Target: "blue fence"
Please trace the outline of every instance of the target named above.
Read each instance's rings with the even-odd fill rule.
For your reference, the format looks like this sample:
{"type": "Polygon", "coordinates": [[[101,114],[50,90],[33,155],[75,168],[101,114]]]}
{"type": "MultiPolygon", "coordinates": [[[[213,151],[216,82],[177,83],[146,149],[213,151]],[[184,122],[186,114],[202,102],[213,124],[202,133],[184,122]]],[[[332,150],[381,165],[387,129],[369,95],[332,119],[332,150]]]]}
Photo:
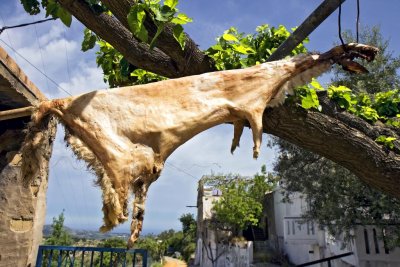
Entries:
{"type": "Polygon", "coordinates": [[[86,266],[95,267],[124,267],[128,266],[139,267],[147,267],[147,250],[137,249],[130,250],[119,248],[108,248],[86,247],[77,247],[55,246],[41,245],[39,249],[36,263],[36,267],[88,267],[86,266]]]}

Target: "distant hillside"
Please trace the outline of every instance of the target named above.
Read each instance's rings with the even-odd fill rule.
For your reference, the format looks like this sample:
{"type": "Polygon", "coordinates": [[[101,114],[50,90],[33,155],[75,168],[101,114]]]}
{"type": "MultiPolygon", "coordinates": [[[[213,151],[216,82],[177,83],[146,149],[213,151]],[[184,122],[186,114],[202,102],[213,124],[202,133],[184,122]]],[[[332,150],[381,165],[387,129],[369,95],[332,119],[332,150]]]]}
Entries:
{"type": "MultiPolygon", "coordinates": [[[[80,230],[74,229],[64,226],[64,227],[68,233],[69,232],[74,238],[82,239],[82,238],[98,240],[105,239],[113,237],[119,237],[125,239],[129,237],[129,233],[102,233],[98,231],[86,230],[80,230]]],[[[43,228],[43,233],[44,237],[46,237],[50,236],[52,232],[52,228],[51,225],[45,225],[43,228]]]]}

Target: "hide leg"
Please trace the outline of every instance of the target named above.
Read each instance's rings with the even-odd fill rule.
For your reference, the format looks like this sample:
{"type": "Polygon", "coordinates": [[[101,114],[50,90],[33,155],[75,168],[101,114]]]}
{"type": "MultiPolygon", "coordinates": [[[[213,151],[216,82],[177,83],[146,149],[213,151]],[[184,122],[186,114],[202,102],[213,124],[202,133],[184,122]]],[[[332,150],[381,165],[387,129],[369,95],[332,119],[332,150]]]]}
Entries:
{"type": "Polygon", "coordinates": [[[260,150],[260,148],[262,140],[263,127],[262,122],[262,113],[259,114],[257,113],[251,115],[248,119],[248,120],[250,124],[253,136],[253,141],[254,145],[253,150],[253,158],[256,159],[258,158],[260,150]]]}
{"type": "Polygon", "coordinates": [[[231,150],[232,155],[235,150],[237,146],[238,147],[239,147],[240,139],[243,132],[244,126],[246,121],[244,120],[238,120],[234,122],[233,121],[234,127],[234,136],[232,141],[231,150]]]}
{"type": "Polygon", "coordinates": [[[133,210],[131,226],[131,235],[128,241],[128,248],[132,248],[134,244],[139,237],[142,230],[145,210],[145,201],[146,201],[149,184],[143,183],[143,184],[139,186],[135,186],[135,189],[136,188],[134,192],[135,196],[133,206],[133,210]]]}

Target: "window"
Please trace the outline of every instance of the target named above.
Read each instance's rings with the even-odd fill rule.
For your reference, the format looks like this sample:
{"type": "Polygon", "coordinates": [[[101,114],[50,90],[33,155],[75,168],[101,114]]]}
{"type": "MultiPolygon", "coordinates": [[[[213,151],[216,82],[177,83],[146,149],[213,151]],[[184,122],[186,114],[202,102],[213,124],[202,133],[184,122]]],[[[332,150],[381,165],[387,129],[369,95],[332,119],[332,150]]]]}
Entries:
{"type": "Polygon", "coordinates": [[[384,246],[385,254],[389,254],[389,250],[387,245],[386,236],[386,229],[382,229],[382,233],[384,246]]]}
{"type": "Polygon", "coordinates": [[[311,234],[314,235],[315,235],[314,222],[311,222],[311,234]]]}
{"type": "Polygon", "coordinates": [[[374,227],[373,232],[373,237],[375,249],[376,254],[379,254],[380,253],[378,240],[376,230],[374,227]]]}
{"type": "Polygon", "coordinates": [[[286,221],[287,227],[287,235],[290,235],[290,226],[289,221],[286,221]]]}
{"type": "Polygon", "coordinates": [[[370,254],[370,250],[369,243],[368,233],[366,229],[364,229],[364,238],[365,246],[366,254],[370,254]]]}
{"type": "Polygon", "coordinates": [[[292,226],[293,236],[295,233],[295,224],[296,224],[294,220],[292,222],[292,226]]]}

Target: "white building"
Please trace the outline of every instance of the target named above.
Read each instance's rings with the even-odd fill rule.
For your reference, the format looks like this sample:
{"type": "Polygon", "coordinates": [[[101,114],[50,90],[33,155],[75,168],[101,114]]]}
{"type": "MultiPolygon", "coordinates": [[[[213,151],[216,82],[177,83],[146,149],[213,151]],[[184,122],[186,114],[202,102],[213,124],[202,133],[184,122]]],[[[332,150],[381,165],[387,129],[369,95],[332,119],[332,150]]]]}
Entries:
{"type": "Polygon", "coordinates": [[[198,196],[197,205],[198,209],[197,222],[197,244],[195,254],[195,266],[208,267],[250,267],[252,260],[252,254],[253,250],[252,246],[252,242],[239,242],[235,244],[226,242],[231,232],[217,230],[211,225],[210,221],[212,217],[212,211],[213,203],[219,199],[221,195],[221,191],[203,185],[202,180],[200,180],[198,190],[198,196]]]}
{"type": "MultiPolygon", "coordinates": [[[[282,253],[286,254],[291,262],[295,264],[301,264],[350,252],[354,254],[338,259],[332,260],[330,265],[339,267],[344,266],[379,267],[400,267],[400,247],[390,251],[385,248],[383,241],[378,238],[378,228],[373,226],[359,227],[355,230],[355,237],[353,242],[345,247],[339,236],[334,238],[314,223],[305,223],[301,217],[302,212],[307,208],[307,204],[304,198],[299,194],[294,195],[290,203],[282,203],[282,195],[278,190],[266,195],[265,214],[267,222],[266,227],[269,245],[278,249],[282,253]]],[[[318,266],[328,266],[326,262],[318,266]]]]}

